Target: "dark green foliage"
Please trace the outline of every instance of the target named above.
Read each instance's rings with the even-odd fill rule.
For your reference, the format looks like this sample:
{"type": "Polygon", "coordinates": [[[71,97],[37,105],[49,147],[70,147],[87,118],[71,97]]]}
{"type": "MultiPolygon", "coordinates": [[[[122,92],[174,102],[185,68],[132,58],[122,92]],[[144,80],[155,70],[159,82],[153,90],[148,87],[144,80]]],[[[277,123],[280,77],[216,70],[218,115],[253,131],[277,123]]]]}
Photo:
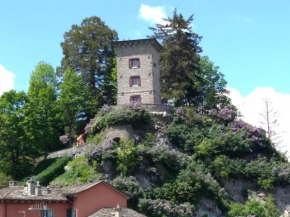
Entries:
{"type": "Polygon", "coordinates": [[[3,188],[10,186],[9,185],[9,181],[13,180],[12,179],[12,178],[0,172],[0,189],[3,188]]]}
{"type": "Polygon", "coordinates": [[[65,170],[64,169],[65,165],[72,159],[69,157],[64,157],[60,158],[44,160],[44,162],[42,162],[36,167],[35,174],[43,168],[46,168],[36,175],[36,178],[39,182],[40,180],[41,185],[47,185],[53,180],[60,175],[64,173],[65,170]]]}
{"type": "Polygon", "coordinates": [[[77,72],[82,75],[83,81],[88,88],[87,95],[90,96],[91,105],[85,108],[87,117],[92,117],[97,110],[96,109],[101,107],[105,103],[115,103],[116,88],[115,61],[114,59],[115,55],[111,42],[118,39],[116,31],[109,28],[99,17],[93,16],[94,17],[85,18],[80,25],[72,25],[71,30],[64,34],[64,40],[61,44],[64,57],[62,58],[61,65],[57,70],[59,76],[63,76],[65,70],[70,69],[77,72]]]}
{"type": "Polygon", "coordinates": [[[178,14],[175,8],[172,18],[166,18],[167,23],[163,25],[161,24],[156,24],[156,28],[150,28],[153,30],[155,38],[162,40],[163,49],[160,56],[160,61],[162,66],[160,71],[162,83],[161,89],[162,95],[165,100],[171,99],[175,99],[175,104],[179,106],[186,104],[197,104],[195,99],[198,95],[198,88],[202,82],[200,75],[200,69],[199,64],[200,58],[199,54],[202,50],[200,46],[198,45],[201,39],[199,35],[191,31],[191,24],[193,20],[193,15],[186,19],[180,14],[178,14]]]}
{"type": "Polygon", "coordinates": [[[164,146],[156,146],[148,150],[146,154],[150,156],[151,160],[155,163],[161,164],[165,168],[172,173],[179,171],[179,170],[185,168],[188,164],[189,158],[190,157],[185,154],[183,154],[177,151],[164,146]]]}
{"type": "Polygon", "coordinates": [[[144,192],[142,188],[137,181],[135,177],[131,176],[127,177],[123,176],[119,176],[113,180],[112,185],[121,191],[129,196],[129,200],[128,203],[129,207],[134,208],[136,209],[138,204],[138,199],[144,196],[144,192]]]}
{"type": "Polygon", "coordinates": [[[40,153],[39,143],[33,143],[34,140],[31,136],[25,114],[25,106],[28,100],[27,95],[23,92],[17,92],[12,90],[5,93],[0,97],[0,138],[1,136],[0,145],[0,171],[12,177],[13,178],[18,180],[26,176],[32,172],[33,166],[35,159],[40,153]]]}
{"type": "Polygon", "coordinates": [[[80,75],[77,74],[77,72],[73,72],[70,68],[64,71],[63,79],[59,86],[60,92],[59,97],[58,104],[62,119],[66,127],[68,127],[69,142],[69,146],[73,145],[72,144],[72,134],[75,127],[79,121],[83,122],[82,121],[84,111],[89,101],[87,93],[87,88],[80,75]]]}

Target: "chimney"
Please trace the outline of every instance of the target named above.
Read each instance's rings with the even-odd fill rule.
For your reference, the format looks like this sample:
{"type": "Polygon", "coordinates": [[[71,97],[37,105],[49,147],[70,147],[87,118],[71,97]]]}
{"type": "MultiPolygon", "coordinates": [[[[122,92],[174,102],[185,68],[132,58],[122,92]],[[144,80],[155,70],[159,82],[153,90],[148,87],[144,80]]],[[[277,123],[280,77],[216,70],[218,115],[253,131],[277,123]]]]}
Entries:
{"type": "Polygon", "coordinates": [[[27,187],[28,195],[35,195],[35,181],[30,180],[28,181],[27,182],[27,187]]]}
{"type": "Polygon", "coordinates": [[[35,195],[37,196],[41,196],[42,194],[41,195],[42,191],[41,193],[41,187],[39,183],[38,181],[35,189],[35,195]]]}
{"type": "Polygon", "coordinates": [[[47,194],[51,194],[51,188],[50,190],[49,186],[47,186],[47,194]]]}
{"type": "Polygon", "coordinates": [[[9,187],[13,187],[17,186],[17,182],[15,181],[10,181],[9,183],[9,187]]]}
{"type": "Polygon", "coordinates": [[[119,205],[119,203],[115,209],[115,217],[121,217],[121,209],[119,205]]]}

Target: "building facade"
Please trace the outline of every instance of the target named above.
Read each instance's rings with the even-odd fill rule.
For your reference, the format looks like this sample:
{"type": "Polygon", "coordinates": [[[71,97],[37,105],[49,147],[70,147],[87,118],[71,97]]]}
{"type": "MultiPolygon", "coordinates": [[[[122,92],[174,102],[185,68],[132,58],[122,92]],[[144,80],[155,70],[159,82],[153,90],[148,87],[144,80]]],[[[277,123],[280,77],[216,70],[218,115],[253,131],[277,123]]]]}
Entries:
{"type": "MultiPolygon", "coordinates": [[[[33,181],[29,181],[26,186],[19,186],[13,183],[11,183],[9,188],[0,189],[0,217],[87,217],[92,215],[96,212],[104,208],[109,208],[113,209],[119,207],[125,211],[127,208],[127,196],[104,181],[100,181],[60,188],[49,188],[41,186],[33,181]]],[[[120,217],[124,216],[118,215],[120,217]]]]}
{"type": "Polygon", "coordinates": [[[152,38],[150,39],[131,40],[125,41],[119,41],[114,43],[117,59],[117,73],[118,89],[117,104],[122,105],[133,102],[139,102],[143,104],[161,104],[160,85],[160,76],[159,53],[161,49],[161,45],[157,41],[156,39],[152,38]]]}

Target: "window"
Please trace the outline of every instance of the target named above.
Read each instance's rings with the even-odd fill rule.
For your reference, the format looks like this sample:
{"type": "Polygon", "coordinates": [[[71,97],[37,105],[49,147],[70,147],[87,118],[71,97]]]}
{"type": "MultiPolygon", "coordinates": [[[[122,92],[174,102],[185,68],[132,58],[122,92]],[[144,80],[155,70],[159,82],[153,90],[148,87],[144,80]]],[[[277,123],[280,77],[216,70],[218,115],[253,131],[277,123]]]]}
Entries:
{"type": "Polygon", "coordinates": [[[140,102],[141,104],[141,96],[139,95],[134,95],[136,96],[131,96],[130,101],[131,102],[140,102]]]}
{"type": "Polygon", "coordinates": [[[53,214],[53,210],[49,209],[45,210],[42,210],[42,217],[53,217],[54,215],[53,214]]]}
{"type": "Polygon", "coordinates": [[[133,76],[135,77],[130,77],[129,84],[130,86],[134,85],[138,85],[139,87],[141,84],[141,80],[140,76],[133,76]]]}
{"type": "Polygon", "coordinates": [[[133,59],[129,59],[129,68],[140,68],[140,62],[139,58],[131,58],[133,59]]]}
{"type": "Polygon", "coordinates": [[[67,209],[67,217],[76,217],[76,209],[74,208],[70,209],[67,209]]]}

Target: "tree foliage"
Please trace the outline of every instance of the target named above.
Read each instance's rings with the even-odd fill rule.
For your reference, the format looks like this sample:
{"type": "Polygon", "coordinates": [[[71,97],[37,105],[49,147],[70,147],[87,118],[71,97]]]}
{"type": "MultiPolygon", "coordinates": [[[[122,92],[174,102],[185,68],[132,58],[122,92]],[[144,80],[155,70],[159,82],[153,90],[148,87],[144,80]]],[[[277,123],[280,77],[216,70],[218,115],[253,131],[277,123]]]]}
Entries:
{"type": "Polygon", "coordinates": [[[29,89],[28,90],[28,98],[29,100],[26,106],[26,123],[27,121],[29,135],[33,141],[42,147],[42,152],[46,154],[56,149],[58,144],[58,137],[62,127],[60,118],[58,117],[57,98],[57,79],[56,74],[53,68],[50,64],[43,62],[39,62],[35,68],[35,70],[31,73],[29,89]]]}
{"type": "Polygon", "coordinates": [[[12,90],[3,94],[0,99],[0,138],[1,136],[0,145],[0,170],[4,173],[13,177],[17,179],[23,177],[31,172],[32,167],[35,157],[37,157],[39,153],[39,149],[37,145],[33,143],[29,134],[27,131],[28,127],[25,118],[25,104],[28,100],[27,95],[23,92],[17,92],[12,90]]]}
{"type": "Polygon", "coordinates": [[[182,14],[178,14],[175,8],[172,18],[165,19],[165,24],[156,24],[156,28],[149,28],[155,32],[153,36],[162,41],[163,49],[160,56],[160,61],[162,66],[160,71],[162,84],[161,89],[162,96],[166,100],[173,99],[178,106],[186,104],[197,104],[195,99],[198,95],[198,88],[202,82],[200,75],[200,69],[199,65],[200,57],[199,55],[202,50],[199,44],[202,37],[197,34],[192,32],[191,28],[191,24],[193,20],[193,15],[186,19],[184,18],[182,14]]]}
{"type": "Polygon", "coordinates": [[[87,92],[87,88],[80,76],[75,72],[68,68],[64,73],[62,82],[59,86],[60,94],[58,102],[61,115],[63,121],[68,128],[69,140],[69,145],[72,146],[72,134],[77,122],[79,118],[81,118],[87,103],[90,103],[86,96],[87,92]]]}
{"type": "Polygon", "coordinates": [[[61,44],[64,57],[62,58],[61,65],[57,70],[59,76],[63,76],[66,69],[71,69],[77,72],[81,75],[85,85],[89,86],[87,93],[91,98],[93,107],[86,108],[87,117],[92,117],[97,108],[101,106],[105,103],[114,103],[115,101],[116,88],[114,88],[116,80],[114,77],[114,70],[116,63],[114,60],[115,54],[111,42],[118,39],[116,31],[109,28],[99,17],[94,16],[89,18],[84,19],[80,25],[72,25],[71,30],[64,34],[64,40],[61,44]]]}

